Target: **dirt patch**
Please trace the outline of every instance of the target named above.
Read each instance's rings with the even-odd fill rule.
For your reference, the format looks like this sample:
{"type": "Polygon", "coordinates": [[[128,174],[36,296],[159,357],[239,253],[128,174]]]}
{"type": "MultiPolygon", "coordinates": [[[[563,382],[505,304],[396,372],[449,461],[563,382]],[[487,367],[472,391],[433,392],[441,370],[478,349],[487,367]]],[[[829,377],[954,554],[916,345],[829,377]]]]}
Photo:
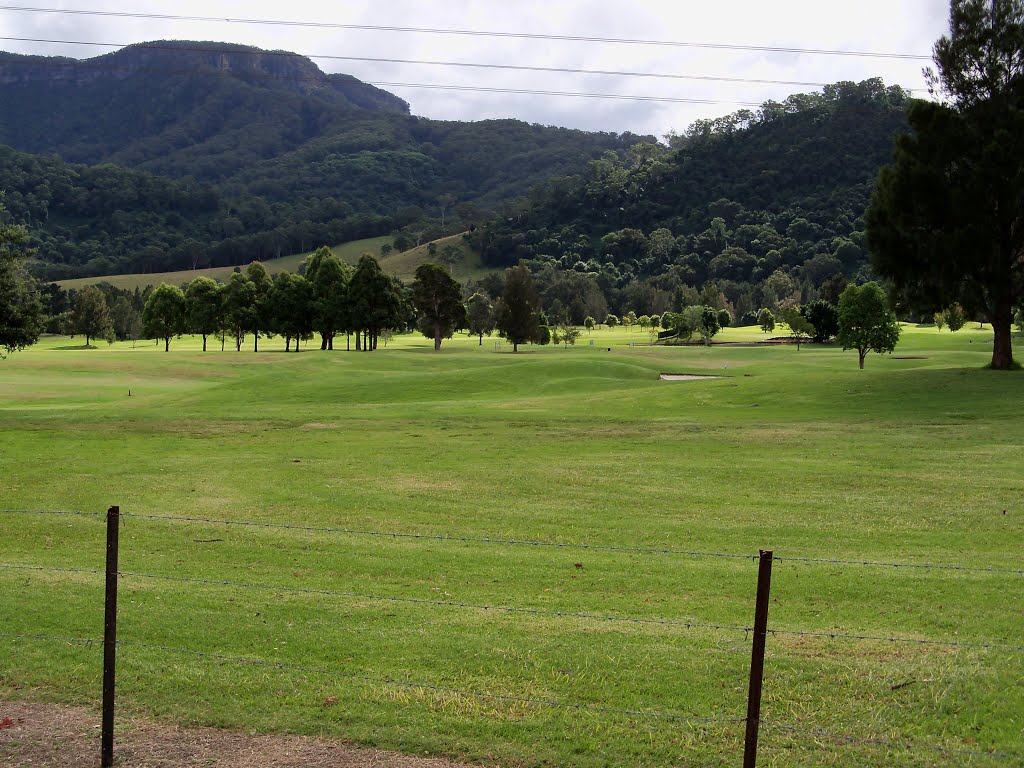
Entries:
{"type": "Polygon", "coordinates": [[[725,377],[715,375],[699,374],[684,374],[662,373],[659,378],[664,381],[688,381],[725,378],[725,377]]]}
{"type": "MultiPolygon", "coordinates": [[[[215,766],[219,768],[290,768],[331,766],[335,768],[470,768],[465,765],[442,759],[412,757],[373,749],[359,748],[342,742],[286,735],[259,735],[209,728],[183,728],[134,719],[117,723],[114,764],[136,768],[191,768],[201,766],[215,766]]],[[[94,768],[100,764],[100,713],[83,708],[0,701],[0,764],[13,767],[56,768],[94,768]]]]}

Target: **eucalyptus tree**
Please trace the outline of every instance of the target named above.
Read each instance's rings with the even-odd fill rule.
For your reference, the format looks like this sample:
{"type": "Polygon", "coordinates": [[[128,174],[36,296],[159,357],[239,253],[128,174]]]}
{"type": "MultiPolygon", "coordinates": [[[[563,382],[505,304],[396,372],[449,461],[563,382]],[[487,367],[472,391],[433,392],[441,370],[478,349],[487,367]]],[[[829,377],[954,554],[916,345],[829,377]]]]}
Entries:
{"type": "Polygon", "coordinates": [[[192,280],[185,292],[185,303],[186,326],[189,331],[202,336],[203,344],[203,352],[207,352],[207,342],[208,336],[216,334],[224,328],[224,286],[205,275],[201,275],[192,280]]]}
{"type": "MultiPolygon", "coordinates": [[[[9,353],[25,348],[36,342],[43,326],[43,309],[35,281],[29,276],[24,268],[28,235],[25,227],[0,223],[0,348],[9,353]]],[[[0,205],[0,215],[5,210],[0,205]]],[[[5,355],[0,352],[0,359],[5,355]]]]}
{"type": "Polygon", "coordinates": [[[234,271],[225,287],[224,292],[224,313],[225,327],[231,334],[235,343],[236,351],[240,351],[246,335],[254,330],[259,325],[256,310],[257,292],[252,282],[244,273],[234,271]]]}
{"type": "Polygon", "coordinates": [[[495,326],[493,305],[486,294],[476,292],[467,303],[467,322],[470,333],[478,336],[479,341],[478,345],[482,347],[482,338],[484,334],[490,335],[493,331],[495,326]]]}
{"type": "Polygon", "coordinates": [[[258,340],[261,335],[271,336],[272,316],[270,302],[270,293],[273,287],[273,281],[265,267],[260,261],[254,261],[246,268],[246,275],[251,282],[254,290],[253,311],[253,325],[251,329],[254,339],[254,352],[258,352],[258,340]]]}
{"type": "Polygon", "coordinates": [[[313,289],[305,277],[282,271],[277,277],[270,293],[269,301],[272,331],[286,339],[286,352],[290,350],[291,340],[295,339],[295,352],[300,352],[300,340],[312,337],[313,327],[313,289]]]}
{"type": "Polygon", "coordinates": [[[915,101],[908,114],[911,131],[896,138],[895,164],[882,169],[866,218],[866,233],[875,272],[892,281],[896,298],[909,308],[926,314],[959,302],[970,316],[984,315],[994,328],[991,368],[1013,368],[1011,329],[1014,305],[1024,298],[1024,32],[1024,2],[1020,0],[953,0],[950,5],[950,34],[937,41],[932,52],[937,72],[930,72],[931,88],[941,101],[915,101]]]}
{"type": "Polygon", "coordinates": [[[467,326],[467,311],[461,299],[461,286],[446,270],[435,264],[424,263],[415,270],[415,279],[412,285],[412,302],[418,314],[417,326],[425,337],[433,339],[435,351],[440,350],[443,339],[451,337],[455,331],[467,326]]]}
{"type": "Polygon", "coordinates": [[[88,285],[79,289],[75,297],[71,315],[71,323],[74,331],[85,336],[86,342],[86,347],[90,346],[90,341],[95,338],[102,338],[111,344],[114,339],[114,329],[109,307],[103,292],[93,285],[88,285]]]}
{"type": "Polygon", "coordinates": [[[526,343],[537,338],[540,326],[539,319],[539,301],[535,284],[528,268],[521,265],[506,270],[504,288],[501,298],[501,309],[495,323],[501,336],[513,344],[513,352],[517,352],[519,344],[526,343]]]}
{"type": "Polygon", "coordinates": [[[185,332],[185,310],[186,306],[185,295],[179,287],[164,283],[157,287],[147,298],[142,315],[144,334],[149,338],[165,340],[165,352],[169,351],[170,339],[185,332]]]}
{"type": "Polygon", "coordinates": [[[313,329],[321,335],[321,350],[333,350],[333,343],[337,333],[354,329],[350,306],[350,284],[352,276],[352,269],[325,246],[316,251],[305,261],[305,277],[312,290],[313,329]]]}
{"type": "Polygon", "coordinates": [[[403,327],[403,303],[399,286],[383,271],[375,258],[369,254],[362,254],[352,275],[350,286],[351,327],[356,333],[356,350],[371,351],[376,349],[379,336],[383,328],[397,329],[403,327]]]}

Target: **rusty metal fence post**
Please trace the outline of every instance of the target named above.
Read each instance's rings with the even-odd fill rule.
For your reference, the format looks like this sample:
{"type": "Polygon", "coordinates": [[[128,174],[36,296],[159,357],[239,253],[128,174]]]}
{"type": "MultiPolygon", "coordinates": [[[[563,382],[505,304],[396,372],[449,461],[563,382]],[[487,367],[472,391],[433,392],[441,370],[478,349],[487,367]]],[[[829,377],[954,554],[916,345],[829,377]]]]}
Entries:
{"type": "Polygon", "coordinates": [[[113,752],[114,730],[115,680],[117,598],[119,506],[113,506],[107,511],[106,569],[103,677],[101,743],[101,768],[112,768],[114,761],[113,752]]]}
{"type": "Polygon", "coordinates": [[[765,650],[767,633],[767,624],[773,551],[760,550],[760,552],[752,648],[743,764],[744,768],[756,768],[765,650]]]}

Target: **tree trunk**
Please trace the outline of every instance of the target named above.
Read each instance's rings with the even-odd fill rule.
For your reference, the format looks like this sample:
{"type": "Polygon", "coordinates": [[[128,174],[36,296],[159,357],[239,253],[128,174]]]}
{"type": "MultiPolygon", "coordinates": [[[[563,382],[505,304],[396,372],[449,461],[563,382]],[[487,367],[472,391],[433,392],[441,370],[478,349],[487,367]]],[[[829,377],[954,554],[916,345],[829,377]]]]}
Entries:
{"type": "Polygon", "coordinates": [[[513,351],[515,354],[518,350],[518,346],[517,342],[513,342],[513,351]]]}
{"type": "Polygon", "coordinates": [[[859,368],[863,370],[864,366],[865,357],[868,350],[863,348],[862,350],[858,350],[859,354],[859,368]]]}
{"type": "Polygon", "coordinates": [[[222,352],[225,351],[226,335],[227,334],[223,333],[221,338],[222,342],[222,352]]]}
{"type": "Polygon", "coordinates": [[[1008,298],[1000,301],[990,314],[989,318],[994,334],[991,368],[997,370],[1007,370],[1013,367],[1012,344],[1012,304],[1008,298]]]}
{"type": "Polygon", "coordinates": [[[329,334],[321,333],[321,351],[326,351],[329,347],[328,348],[329,340],[329,334]]]}
{"type": "Polygon", "coordinates": [[[439,325],[435,325],[434,343],[434,347],[435,351],[439,351],[441,349],[442,339],[441,329],[439,325]]]}
{"type": "Polygon", "coordinates": [[[290,336],[286,336],[286,353],[290,352],[291,342],[291,338],[290,336]]]}
{"type": "Polygon", "coordinates": [[[254,352],[258,352],[258,337],[259,339],[258,332],[254,334],[254,352]]]}
{"type": "Polygon", "coordinates": [[[355,351],[362,351],[361,342],[361,332],[358,328],[355,332],[355,351]]]}
{"type": "Polygon", "coordinates": [[[479,334],[479,346],[482,346],[482,334],[483,333],[479,334]]]}
{"type": "Polygon", "coordinates": [[[347,331],[346,332],[346,351],[351,351],[351,332],[347,331]]]}
{"type": "Polygon", "coordinates": [[[379,336],[377,331],[374,331],[373,335],[372,350],[375,351],[377,350],[379,336]]]}
{"type": "Polygon", "coordinates": [[[87,333],[86,335],[86,348],[88,348],[90,344],[90,337],[87,333]]]}
{"type": "Polygon", "coordinates": [[[169,347],[170,337],[168,336],[169,337],[165,337],[165,352],[169,351],[169,347]]]}
{"type": "Polygon", "coordinates": [[[207,352],[207,336],[206,334],[202,334],[203,342],[203,352],[207,352]]]}

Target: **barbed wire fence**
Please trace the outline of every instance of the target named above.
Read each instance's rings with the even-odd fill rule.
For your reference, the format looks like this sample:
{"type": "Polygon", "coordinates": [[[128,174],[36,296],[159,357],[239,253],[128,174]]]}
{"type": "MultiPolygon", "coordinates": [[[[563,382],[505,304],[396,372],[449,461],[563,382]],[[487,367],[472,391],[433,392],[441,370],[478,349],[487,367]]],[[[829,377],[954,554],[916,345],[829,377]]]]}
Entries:
{"type": "MultiPolygon", "coordinates": [[[[113,766],[115,663],[117,648],[131,648],[344,680],[539,707],[702,725],[745,724],[743,768],[756,768],[758,739],[762,728],[791,736],[825,749],[837,744],[865,745],[913,753],[928,753],[958,760],[974,756],[1014,764],[1024,764],[1024,755],[1000,749],[963,749],[918,743],[904,738],[864,738],[761,717],[760,705],[766,642],[769,637],[786,636],[847,641],[866,641],[960,649],[1024,652],[1024,644],[892,636],[767,626],[772,562],[782,562],[994,574],[1004,577],[1024,576],[1024,569],[937,563],[908,563],[775,555],[769,550],[755,555],[650,547],[633,547],[517,539],[409,533],[182,516],[122,513],[114,506],[107,511],[106,569],[0,563],[0,571],[104,576],[106,581],[104,638],[85,638],[43,633],[1,633],[0,638],[12,641],[71,644],[104,649],[103,721],[101,736],[101,766],[113,766]],[[231,655],[132,640],[118,640],[116,634],[118,578],[169,582],[200,587],[266,591],[443,608],[610,623],[658,626],[723,633],[739,633],[752,642],[746,716],[725,717],[696,713],[613,707],[568,700],[492,692],[385,676],[377,676],[258,658],[231,655]],[[621,553],[663,555],[759,562],[754,622],[752,626],[467,602],[149,573],[118,570],[119,529],[125,518],[174,523],[193,523],[356,536],[621,553]]],[[[104,513],[69,510],[0,510],[0,514],[101,517],[104,513]]]]}

